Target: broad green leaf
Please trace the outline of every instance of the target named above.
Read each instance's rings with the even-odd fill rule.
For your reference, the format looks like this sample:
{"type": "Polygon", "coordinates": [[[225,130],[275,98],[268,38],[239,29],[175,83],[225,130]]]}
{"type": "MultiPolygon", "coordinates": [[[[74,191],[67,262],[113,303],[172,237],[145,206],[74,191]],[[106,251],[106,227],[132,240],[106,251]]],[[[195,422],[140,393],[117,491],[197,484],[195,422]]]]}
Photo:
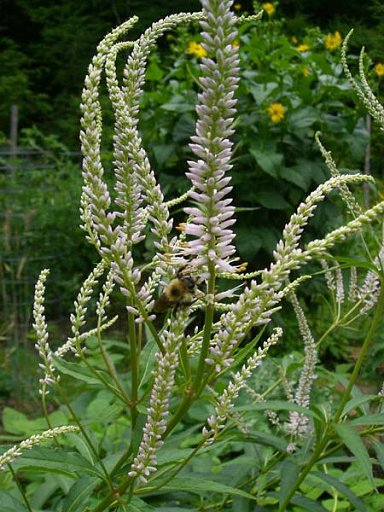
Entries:
{"type": "Polygon", "coordinates": [[[295,130],[298,129],[308,128],[309,127],[319,120],[319,114],[317,110],[313,107],[303,107],[298,110],[294,112],[289,116],[289,120],[290,124],[295,130]]]}
{"type": "Polygon", "coordinates": [[[153,367],[154,367],[155,355],[158,350],[157,344],[152,337],[147,342],[145,346],[140,355],[140,379],[139,390],[151,379],[153,367]]]}
{"type": "MultiPolygon", "coordinates": [[[[25,414],[10,407],[4,407],[2,417],[3,427],[5,431],[16,434],[18,439],[23,438],[32,434],[39,433],[47,429],[48,428],[46,419],[42,417],[34,419],[29,419],[25,414]]],[[[50,423],[52,427],[64,425],[68,423],[68,418],[61,410],[57,410],[49,415],[50,423]]]]}
{"type": "Polygon", "coordinates": [[[253,259],[255,255],[260,249],[263,245],[263,240],[256,229],[247,226],[243,226],[239,228],[237,235],[237,243],[239,251],[242,257],[245,261],[249,261],[253,259]]]}
{"type": "Polygon", "coordinates": [[[115,419],[122,413],[123,409],[122,405],[115,404],[111,404],[112,397],[100,396],[102,397],[98,397],[91,401],[87,408],[86,412],[87,416],[86,418],[89,423],[98,422],[111,421],[115,419]]]}
{"type": "Polygon", "coordinates": [[[180,143],[181,141],[185,141],[189,139],[194,133],[195,127],[195,121],[193,117],[190,113],[183,113],[180,117],[173,128],[172,135],[172,140],[176,143],[180,143]]]}
{"type": "Polygon", "coordinates": [[[354,454],[364,473],[370,482],[373,488],[376,488],[375,483],[373,478],[372,469],[372,463],[369,456],[368,452],[361,438],[354,428],[349,425],[345,424],[340,424],[334,426],[336,432],[340,438],[344,443],[349,450],[354,454]]]}
{"type": "Polygon", "coordinates": [[[194,103],[187,103],[185,97],[176,93],[172,98],[172,100],[167,103],[161,104],[161,109],[171,112],[181,113],[194,111],[195,107],[194,103]]]}
{"type": "Polygon", "coordinates": [[[79,474],[87,474],[96,476],[100,475],[97,469],[87,460],[79,454],[75,452],[67,452],[62,449],[60,451],[54,448],[48,448],[36,447],[28,451],[24,452],[22,456],[13,463],[13,467],[17,470],[40,472],[52,472],[65,475],[71,478],[77,478],[79,474]]]}
{"type": "Polygon", "coordinates": [[[134,496],[130,502],[128,508],[126,509],[130,512],[153,512],[156,510],[162,510],[157,507],[155,508],[151,505],[147,504],[146,502],[139,498],[135,496],[134,496]]]}
{"type": "Polygon", "coordinates": [[[28,511],[24,504],[19,501],[9,494],[4,491],[0,491],[0,512],[28,512],[28,511]]]}
{"type": "Polygon", "coordinates": [[[54,357],[54,364],[61,373],[68,375],[75,378],[75,379],[83,381],[91,385],[100,385],[100,381],[89,369],[85,368],[78,363],[73,363],[63,360],[62,358],[54,357]]]}
{"type": "Polygon", "coordinates": [[[236,411],[253,411],[276,410],[282,410],[295,411],[306,415],[312,418],[318,416],[313,410],[305,408],[296,404],[290,402],[277,400],[268,401],[257,403],[236,407],[236,411]]]}
{"type": "Polygon", "coordinates": [[[343,268],[348,268],[353,266],[359,268],[375,271],[377,272],[377,267],[372,263],[368,261],[364,260],[364,261],[353,258],[343,257],[339,256],[337,257],[333,257],[329,259],[331,260],[335,260],[335,261],[343,266],[343,268]]]}
{"type": "Polygon", "coordinates": [[[275,153],[271,150],[267,151],[263,151],[257,148],[251,147],[249,151],[255,159],[257,163],[264,172],[277,179],[280,175],[280,170],[282,166],[283,159],[283,155],[279,153],[275,153]]]}
{"type": "MultiPolygon", "coordinates": [[[[355,425],[353,426],[360,425],[383,425],[384,423],[384,414],[380,413],[381,414],[375,414],[365,415],[354,419],[349,422],[350,425],[355,425]]],[[[377,398],[377,396],[374,397],[377,398]]]]}
{"type": "Polygon", "coordinates": [[[321,504],[306,497],[304,496],[296,495],[292,497],[291,502],[292,504],[297,505],[303,509],[303,510],[311,512],[328,512],[328,510],[321,505],[321,504]]]}
{"type": "Polygon", "coordinates": [[[374,440],[373,439],[372,444],[375,450],[377,459],[380,465],[384,472],[384,447],[383,443],[377,440],[374,440]]]}
{"type": "Polygon", "coordinates": [[[2,417],[3,427],[5,431],[15,434],[28,435],[32,433],[39,432],[47,428],[47,424],[45,418],[40,418],[36,420],[29,420],[25,414],[14,409],[10,407],[4,407],[2,417]]]}
{"type": "Polygon", "coordinates": [[[93,465],[94,461],[94,455],[89,446],[82,435],[69,433],[67,436],[71,443],[85,459],[89,461],[89,463],[93,465]]]}
{"type": "Polygon", "coordinates": [[[362,126],[360,122],[360,125],[357,125],[353,132],[345,134],[344,139],[348,145],[353,159],[358,161],[364,158],[365,153],[366,149],[369,139],[369,134],[365,126],[362,126]]]}
{"type": "Polygon", "coordinates": [[[284,501],[292,488],[300,472],[300,468],[290,460],[285,460],[281,466],[280,477],[281,484],[280,489],[280,494],[279,498],[280,506],[284,503],[284,501]]]}
{"type": "Polygon", "coordinates": [[[176,145],[174,144],[155,144],[151,148],[155,156],[156,161],[159,167],[159,168],[163,168],[167,162],[169,162],[170,159],[173,154],[174,156],[176,145]]]}
{"type": "MultiPolygon", "coordinates": [[[[156,507],[156,512],[191,512],[192,508],[173,507],[170,507],[166,506],[164,507],[156,507]]],[[[152,510],[154,510],[153,508],[152,510]]],[[[244,512],[244,508],[243,511],[244,512]]]]}
{"type": "Polygon", "coordinates": [[[82,476],[79,480],[76,481],[70,489],[64,501],[62,506],[62,510],[66,512],[83,512],[85,504],[87,504],[89,500],[89,497],[96,485],[100,483],[100,479],[93,477],[86,476],[82,476]]]}
{"type": "MultiPolygon", "coordinates": [[[[290,503],[300,506],[300,510],[312,512],[329,512],[322,505],[315,501],[303,495],[296,494],[291,498],[290,503]]],[[[277,492],[272,492],[267,495],[267,497],[277,497],[277,492]]],[[[276,509],[272,509],[277,511],[277,506],[276,509]]]]}
{"type": "Polygon", "coordinates": [[[270,192],[264,191],[266,192],[259,192],[255,194],[255,198],[260,204],[266,208],[274,210],[281,210],[286,209],[290,207],[289,203],[285,200],[283,196],[277,192],[273,191],[268,191],[270,192]]]}
{"type": "Polygon", "coordinates": [[[132,433],[132,438],[131,442],[133,451],[135,453],[139,446],[143,436],[143,429],[145,425],[147,417],[147,413],[139,413],[138,417],[136,419],[135,427],[132,433]]]}
{"type": "Polygon", "coordinates": [[[164,74],[164,71],[158,66],[157,62],[153,59],[152,59],[147,68],[146,73],[146,79],[149,81],[159,81],[163,78],[164,74]]]}
{"type": "Polygon", "coordinates": [[[193,451],[193,449],[185,449],[171,448],[168,446],[174,443],[170,442],[165,444],[162,449],[159,453],[157,458],[159,466],[174,463],[180,462],[186,459],[193,451]]]}
{"type": "Polygon", "coordinates": [[[280,174],[281,178],[300,187],[303,191],[307,191],[311,182],[311,177],[310,173],[305,170],[307,169],[303,166],[286,167],[281,170],[280,174]]]}
{"type": "Polygon", "coordinates": [[[44,506],[53,495],[60,487],[60,482],[56,474],[47,474],[44,478],[44,482],[39,483],[38,487],[35,488],[33,494],[30,499],[30,503],[33,509],[43,509],[44,506]]]}
{"type": "Polygon", "coordinates": [[[329,484],[336,489],[347,498],[350,502],[355,508],[357,510],[361,512],[366,512],[366,508],[364,504],[345,484],[341,482],[336,478],[328,474],[323,473],[319,472],[311,472],[311,476],[318,478],[323,481],[327,484],[329,484]]]}
{"type": "Polygon", "coordinates": [[[257,499],[254,496],[244,491],[213,481],[193,475],[189,475],[188,477],[177,477],[157,491],[155,492],[163,494],[163,493],[171,491],[184,491],[199,495],[202,492],[235,495],[241,496],[253,500],[257,499]]]}
{"type": "MultiPolygon", "coordinates": [[[[250,93],[253,97],[255,101],[255,103],[259,105],[263,103],[266,98],[278,87],[278,84],[273,82],[269,82],[264,84],[253,83],[247,87],[250,93]]],[[[250,82],[245,82],[246,87],[250,82]]]]}
{"type": "MultiPolygon", "coordinates": [[[[377,400],[377,395],[363,395],[365,396],[360,396],[353,398],[347,402],[343,410],[342,415],[345,415],[350,411],[359,407],[365,403],[370,401],[376,398],[377,400]]],[[[361,418],[357,418],[355,419],[359,419],[361,418]]]]}

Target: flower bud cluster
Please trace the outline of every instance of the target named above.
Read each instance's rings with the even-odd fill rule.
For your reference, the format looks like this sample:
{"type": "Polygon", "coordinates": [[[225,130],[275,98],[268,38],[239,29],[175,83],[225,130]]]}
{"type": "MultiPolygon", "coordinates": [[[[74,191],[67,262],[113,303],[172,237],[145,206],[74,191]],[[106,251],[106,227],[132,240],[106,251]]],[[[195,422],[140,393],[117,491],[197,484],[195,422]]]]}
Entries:
{"type": "Polygon", "coordinates": [[[92,296],[93,290],[105,269],[105,265],[103,261],[100,261],[84,282],[78,294],[77,298],[74,302],[75,309],[75,313],[71,314],[70,317],[71,327],[72,333],[75,339],[80,335],[80,330],[86,323],[85,317],[87,310],[87,304],[92,296]]]}
{"type": "MultiPolygon", "coordinates": [[[[312,383],[317,377],[315,373],[315,369],[318,356],[316,344],[303,311],[295,294],[292,292],[289,297],[293,306],[294,311],[298,322],[299,330],[304,342],[304,361],[296,392],[293,398],[293,403],[305,408],[309,408],[312,383]]],[[[290,411],[289,419],[285,429],[294,437],[301,436],[308,432],[308,428],[309,424],[308,417],[303,414],[296,411],[290,411]]]]}
{"type": "Polygon", "coordinates": [[[267,354],[271,346],[275,345],[281,337],[283,333],[282,328],[276,328],[271,336],[255,352],[242,367],[240,371],[235,374],[217,401],[214,414],[208,418],[207,422],[210,428],[203,427],[203,436],[208,440],[213,441],[215,437],[224,427],[232,408],[234,407],[234,403],[240,392],[246,385],[254,370],[261,364],[263,359],[267,354]]]}
{"type": "Polygon", "coordinates": [[[45,387],[58,381],[60,377],[55,375],[55,369],[53,363],[52,352],[48,342],[48,330],[45,315],[44,301],[45,289],[45,282],[50,271],[46,269],[41,271],[40,275],[36,284],[35,289],[33,312],[34,322],[33,327],[35,331],[37,341],[35,346],[43,362],[38,365],[44,372],[44,377],[39,380],[41,385],[40,394],[49,394],[45,387]]]}
{"type": "Polygon", "coordinates": [[[188,312],[185,310],[180,310],[168,323],[168,328],[163,331],[161,338],[164,349],[164,353],[158,352],[156,355],[156,365],[154,371],[154,382],[151,393],[149,406],[147,410],[147,420],[143,430],[143,437],[139,448],[138,453],[133,462],[129,474],[133,478],[139,478],[140,482],[146,483],[150,474],[156,470],[157,460],[157,452],[163,444],[162,438],[167,426],[166,420],[169,413],[169,402],[174,382],[175,374],[178,363],[178,350],[184,336],[184,332],[188,319],[188,312]]]}
{"type": "Polygon", "coordinates": [[[15,459],[21,456],[24,450],[30,449],[34,446],[41,444],[43,442],[56,437],[63,434],[75,432],[79,431],[79,427],[67,425],[67,426],[56,427],[46,431],[41,434],[32,435],[32,436],[22,441],[5,452],[0,456],[0,470],[5,470],[8,464],[12,463],[15,459]]]}
{"type": "Polygon", "coordinates": [[[341,58],[345,74],[362,103],[366,108],[369,113],[377,122],[383,131],[384,129],[384,108],[383,106],[374,94],[367,81],[364,69],[365,69],[364,54],[364,49],[361,51],[359,61],[359,82],[354,79],[349,69],[347,59],[347,49],[348,43],[353,31],[352,29],[344,39],[341,51],[341,58]]]}

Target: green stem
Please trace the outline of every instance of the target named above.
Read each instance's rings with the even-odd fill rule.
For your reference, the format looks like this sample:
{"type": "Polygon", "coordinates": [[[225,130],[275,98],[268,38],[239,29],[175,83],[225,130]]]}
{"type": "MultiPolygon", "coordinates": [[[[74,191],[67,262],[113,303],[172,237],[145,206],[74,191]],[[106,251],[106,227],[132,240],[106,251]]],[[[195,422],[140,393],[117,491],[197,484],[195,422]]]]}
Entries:
{"type": "Polygon", "coordinates": [[[129,477],[121,483],[115,490],[111,492],[94,508],[89,512],[102,512],[107,509],[114,500],[120,498],[125,492],[132,483],[133,481],[132,477],[129,477]]]}
{"type": "Polygon", "coordinates": [[[215,293],[215,268],[214,263],[210,262],[208,266],[208,270],[210,276],[207,287],[207,294],[211,299],[206,306],[202,346],[198,366],[193,385],[193,389],[198,397],[202,390],[201,384],[203,380],[203,376],[206,365],[205,361],[208,355],[210,345],[214,314],[214,302],[213,298],[215,293]]]}
{"type": "MultiPolygon", "coordinates": [[[[52,430],[53,426],[50,420],[48,410],[47,411],[46,397],[47,393],[46,392],[46,384],[44,383],[41,390],[41,400],[43,412],[48,428],[52,430]]],[[[59,442],[57,438],[55,436],[54,439],[54,443],[58,446],[59,446],[59,442]]]]}
{"type": "Polygon", "coordinates": [[[183,338],[179,353],[180,361],[183,369],[185,380],[186,386],[189,386],[191,381],[192,376],[191,375],[191,370],[189,362],[188,352],[185,338],[183,338]]]}
{"type": "Polygon", "coordinates": [[[24,502],[29,512],[33,512],[33,510],[26,495],[17,475],[12,466],[9,462],[7,465],[9,469],[12,474],[14,481],[15,481],[19,491],[21,494],[24,502]]]}
{"type": "MultiPolygon", "coordinates": [[[[119,379],[117,374],[116,369],[107,352],[104,347],[102,342],[100,330],[98,330],[98,334],[97,336],[99,348],[101,354],[108,372],[120,393],[121,393],[121,397],[117,394],[112,386],[110,388],[114,394],[120,398],[128,407],[131,407],[131,402],[126,392],[119,379]]],[[[101,319],[99,319],[98,326],[99,328],[101,319]]]]}
{"type": "Polygon", "coordinates": [[[135,322],[134,315],[128,312],[129,343],[130,345],[131,375],[131,424],[132,432],[135,426],[138,414],[137,410],[138,394],[138,386],[139,368],[137,339],[136,332],[136,326],[135,322]]]}

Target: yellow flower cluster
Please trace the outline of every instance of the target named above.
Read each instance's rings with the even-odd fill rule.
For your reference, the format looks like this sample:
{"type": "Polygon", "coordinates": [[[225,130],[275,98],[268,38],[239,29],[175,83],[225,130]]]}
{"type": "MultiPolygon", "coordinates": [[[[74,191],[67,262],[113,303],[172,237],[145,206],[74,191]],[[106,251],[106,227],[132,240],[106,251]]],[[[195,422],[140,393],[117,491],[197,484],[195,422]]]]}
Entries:
{"type": "Polygon", "coordinates": [[[275,8],[273,4],[269,2],[262,4],[262,9],[269,15],[267,16],[272,16],[275,12],[276,9],[275,8]]]}
{"type": "Polygon", "coordinates": [[[310,48],[310,46],[306,44],[301,44],[296,47],[296,49],[300,52],[305,52],[309,50],[310,48]]]}
{"type": "Polygon", "coordinates": [[[270,118],[273,123],[278,123],[282,121],[285,115],[285,107],[280,103],[272,103],[268,108],[268,114],[270,118]]]}
{"type": "Polygon", "coordinates": [[[187,50],[186,50],[188,54],[196,55],[199,59],[200,58],[207,56],[207,52],[200,43],[198,43],[194,41],[190,41],[188,44],[187,50]]]}
{"type": "Polygon", "coordinates": [[[384,63],[377,63],[374,67],[376,73],[378,77],[384,76],[384,63]]]}
{"type": "Polygon", "coordinates": [[[337,49],[341,44],[342,42],[342,38],[339,32],[337,31],[332,34],[329,34],[325,36],[324,40],[325,46],[327,49],[332,51],[337,49]]]}

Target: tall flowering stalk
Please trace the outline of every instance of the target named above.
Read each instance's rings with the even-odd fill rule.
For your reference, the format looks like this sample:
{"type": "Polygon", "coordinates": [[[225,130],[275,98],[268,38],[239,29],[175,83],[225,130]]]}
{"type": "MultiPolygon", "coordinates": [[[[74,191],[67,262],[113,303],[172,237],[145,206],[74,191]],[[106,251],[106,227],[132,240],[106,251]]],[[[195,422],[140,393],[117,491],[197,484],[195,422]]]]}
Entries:
{"type": "Polygon", "coordinates": [[[204,18],[200,22],[202,30],[202,46],[207,53],[202,59],[201,67],[202,75],[199,81],[202,91],[198,96],[196,134],[191,139],[190,147],[198,161],[189,161],[189,170],[186,174],[190,179],[195,189],[189,195],[199,206],[185,208],[185,212],[190,216],[190,222],[186,223],[185,232],[193,237],[188,243],[185,254],[192,258],[192,264],[200,270],[203,277],[210,278],[213,272],[228,272],[233,271],[229,258],[236,250],[231,243],[235,235],[230,228],[234,223],[232,199],[227,196],[232,189],[229,185],[230,179],[228,172],[231,168],[230,160],[233,143],[228,139],[233,133],[231,126],[234,120],[236,101],[234,97],[238,82],[239,60],[237,47],[232,44],[236,37],[235,23],[236,19],[230,10],[232,0],[202,0],[204,18]]]}

